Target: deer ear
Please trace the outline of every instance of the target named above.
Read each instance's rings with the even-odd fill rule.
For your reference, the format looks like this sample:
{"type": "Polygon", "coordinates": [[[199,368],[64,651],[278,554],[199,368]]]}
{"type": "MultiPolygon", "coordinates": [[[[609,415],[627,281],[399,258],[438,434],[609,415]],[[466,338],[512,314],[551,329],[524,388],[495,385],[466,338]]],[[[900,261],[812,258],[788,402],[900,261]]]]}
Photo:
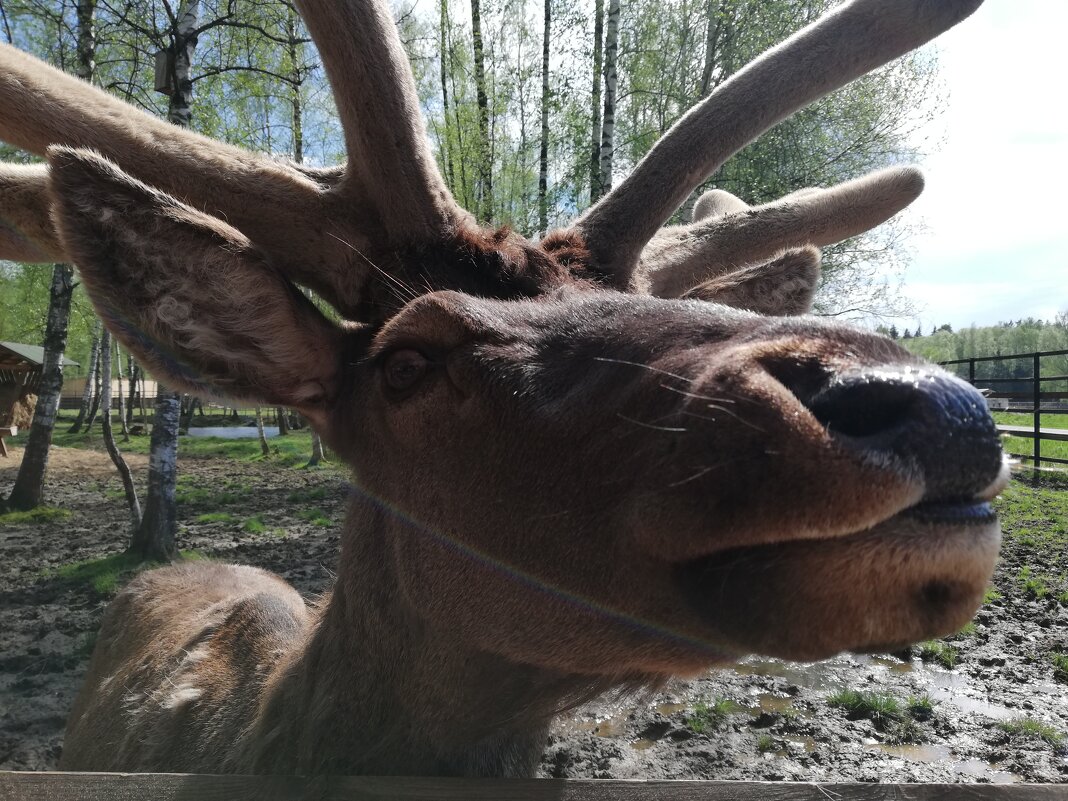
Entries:
{"type": "Polygon", "coordinates": [[[326,319],[300,291],[264,260],[239,231],[129,177],[108,161],[88,151],[52,147],[49,152],[52,191],[57,225],[66,250],[77,265],[89,296],[111,330],[157,377],[185,391],[290,406],[321,422],[337,389],[344,337],[342,330],[326,319]]]}
{"type": "Polygon", "coordinates": [[[790,250],[768,263],[750,266],[722,275],[689,290],[683,297],[699,299],[753,311],[770,316],[788,316],[804,314],[810,310],[820,274],[820,251],[812,246],[790,250]]]}

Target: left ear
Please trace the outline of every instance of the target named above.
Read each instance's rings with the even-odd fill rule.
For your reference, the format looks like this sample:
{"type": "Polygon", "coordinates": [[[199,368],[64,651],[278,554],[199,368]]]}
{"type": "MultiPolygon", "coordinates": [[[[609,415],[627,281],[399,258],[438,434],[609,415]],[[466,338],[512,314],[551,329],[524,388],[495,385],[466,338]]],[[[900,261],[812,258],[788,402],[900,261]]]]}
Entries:
{"type": "Polygon", "coordinates": [[[820,252],[815,246],[790,250],[768,263],[746,267],[717,277],[688,291],[682,297],[699,299],[753,311],[768,316],[790,316],[804,314],[810,310],[820,274],[820,252]]]}
{"type": "Polygon", "coordinates": [[[66,250],[77,265],[88,294],[108,326],[154,375],[178,389],[293,407],[321,423],[338,391],[344,339],[343,331],[325,318],[304,295],[265,260],[239,231],[129,177],[103,158],[88,151],[54,148],[49,151],[52,190],[57,226],[66,250]]]}

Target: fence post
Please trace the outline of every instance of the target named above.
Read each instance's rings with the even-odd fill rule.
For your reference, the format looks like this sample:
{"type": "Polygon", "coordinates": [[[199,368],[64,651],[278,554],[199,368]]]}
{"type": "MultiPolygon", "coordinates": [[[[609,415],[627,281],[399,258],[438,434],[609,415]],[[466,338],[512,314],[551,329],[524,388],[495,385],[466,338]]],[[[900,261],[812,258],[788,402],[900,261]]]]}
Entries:
{"type": "Polygon", "coordinates": [[[1033,416],[1034,439],[1033,454],[1033,461],[1035,469],[1039,468],[1041,461],[1041,416],[1040,412],[1041,402],[1040,359],[1040,354],[1036,352],[1033,356],[1033,399],[1034,403],[1033,416]]]}
{"type": "Polygon", "coordinates": [[[969,383],[974,386],[975,382],[975,359],[970,357],[969,362],[969,383]]]}

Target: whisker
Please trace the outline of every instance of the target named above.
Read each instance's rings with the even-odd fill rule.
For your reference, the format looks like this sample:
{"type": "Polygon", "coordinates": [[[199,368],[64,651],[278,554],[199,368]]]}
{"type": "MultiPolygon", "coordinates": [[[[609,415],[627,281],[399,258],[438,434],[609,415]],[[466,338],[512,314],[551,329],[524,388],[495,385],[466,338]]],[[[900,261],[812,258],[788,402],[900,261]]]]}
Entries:
{"type": "Polygon", "coordinates": [[[636,425],[654,430],[673,433],[684,433],[688,430],[686,428],[676,427],[659,426],[654,424],[648,423],[634,419],[620,413],[616,415],[621,419],[636,425]]]}

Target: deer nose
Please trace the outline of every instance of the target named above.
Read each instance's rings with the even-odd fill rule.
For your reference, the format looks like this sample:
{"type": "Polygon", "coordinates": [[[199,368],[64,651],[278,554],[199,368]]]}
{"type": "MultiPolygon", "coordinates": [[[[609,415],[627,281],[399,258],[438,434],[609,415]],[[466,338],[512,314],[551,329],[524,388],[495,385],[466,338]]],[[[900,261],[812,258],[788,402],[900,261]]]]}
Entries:
{"type": "Polygon", "coordinates": [[[1002,451],[998,433],[984,398],[974,387],[947,373],[910,367],[887,367],[840,375],[808,402],[810,410],[832,435],[851,446],[873,452],[890,452],[923,473],[925,500],[970,499],[982,493],[999,478],[1002,462],[1002,451]]]}

